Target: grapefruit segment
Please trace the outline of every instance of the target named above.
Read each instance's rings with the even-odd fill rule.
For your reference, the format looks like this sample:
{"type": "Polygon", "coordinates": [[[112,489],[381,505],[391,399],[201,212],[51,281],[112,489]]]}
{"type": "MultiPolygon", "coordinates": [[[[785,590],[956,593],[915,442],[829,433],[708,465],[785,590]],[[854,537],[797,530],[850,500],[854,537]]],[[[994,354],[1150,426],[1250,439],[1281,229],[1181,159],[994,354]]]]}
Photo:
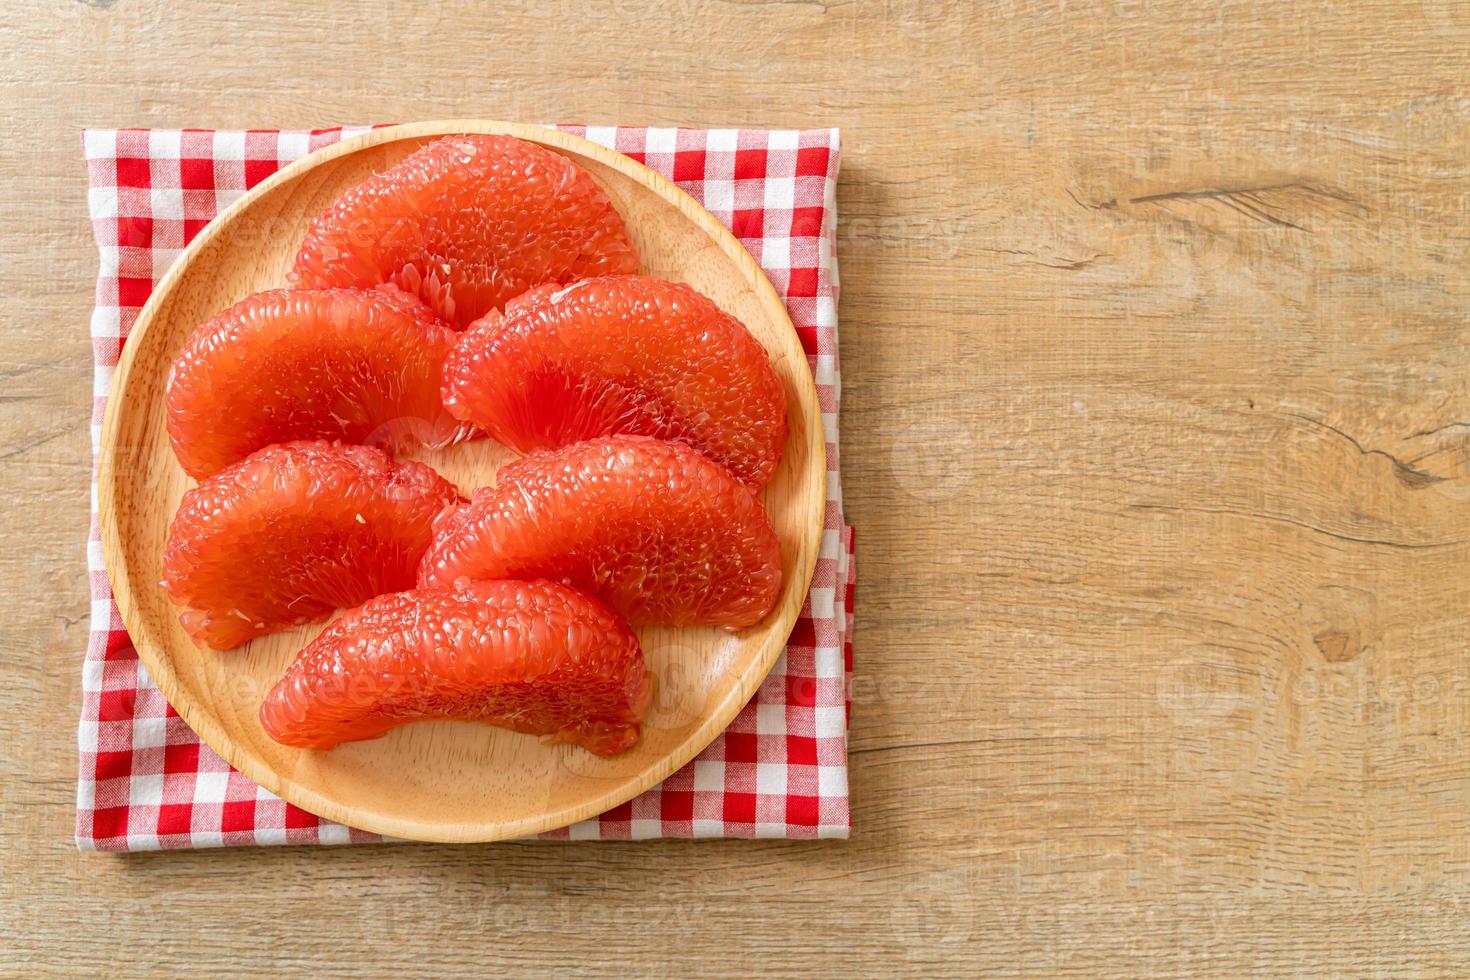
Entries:
{"type": "Polygon", "coordinates": [[[242,644],[260,635],[323,618],[335,609],[354,606],[375,595],[412,587],[416,567],[429,542],[435,514],[459,499],[456,489],[427,466],[414,462],[395,463],[378,448],[315,441],[270,446],[229,467],[185,493],[169,532],[164,554],[162,587],[172,603],[185,607],[179,621],[199,646],[223,650],[242,644]]]}
{"type": "Polygon", "coordinates": [[[167,394],[167,428],[174,451],[185,471],[197,478],[209,475],[263,447],[285,441],[322,438],[375,443],[396,450],[419,444],[441,447],[471,436],[474,428],[449,416],[440,401],[441,363],[458,335],[414,298],[391,286],[369,290],[269,291],[254,294],[198,327],[175,361],[167,394]]]}
{"type": "Polygon", "coordinates": [[[754,490],[767,484],[779,461],[787,427],[785,393],[764,349],[740,322],[691,287],[642,276],[610,276],[533,290],[473,325],[459,339],[444,365],[444,404],[454,416],[474,423],[500,442],[526,452],[611,434],[639,434],[686,443],[724,466],[754,490]]]}
{"type": "Polygon", "coordinates": [[[580,746],[598,755],[616,755],[635,744],[651,693],[638,638],[619,617],[588,595],[550,582],[486,581],[469,584],[461,591],[417,590],[376,597],[333,622],[304,650],[263,702],[259,716],[269,736],[292,747],[328,749],[342,742],[374,738],[407,722],[437,719],[477,721],[580,746]]]}
{"type": "Polygon", "coordinates": [[[441,515],[419,573],[420,587],[452,588],[464,580],[513,578],[557,580],[595,595],[636,625],[717,625],[734,629],[755,625],[772,610],[780,591],[782,573],[779,543],[762,504],[727,470],[685,445],[638,436],[612,436],[518,459],[499,470],[496,487],[477,490],[467,504],[441,515]]]}
{"type": "Polygon", "coordinates": [[[312,223],[296,259],[291,281],[302,287],[369,286],[390,281],[421,298],[444,319],[461,329],[518,294],[543,283],[561,283],[584,277],[637,271],[639,260],[622,221],[603,190],[583,170],[564,157],[529,142],[498,134],[445,137],[426,145],[389,170],[348,190],[312,223]]]}

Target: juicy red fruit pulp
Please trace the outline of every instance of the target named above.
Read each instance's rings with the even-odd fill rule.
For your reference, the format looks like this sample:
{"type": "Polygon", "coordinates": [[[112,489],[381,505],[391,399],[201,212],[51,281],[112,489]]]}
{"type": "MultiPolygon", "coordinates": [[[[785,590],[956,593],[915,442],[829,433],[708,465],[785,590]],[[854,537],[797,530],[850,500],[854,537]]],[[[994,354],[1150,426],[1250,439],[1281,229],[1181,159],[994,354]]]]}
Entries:
{"type": "Polygon", "coordinates": [[[390,281],[422,298],[440,316],[460,329],[534,286],[608,274],[635,272],[640,262],[618,214],[598,184],[570,160],[534,144],[507,136],[469,135],[444,138],[428,144],[386,172],[353,187],[313,221],[296,259],[292,281],[303,287],[369,286],[390,281]]]}
{"type": "Polygon", "coordinates": [[[779,595],[782,577],[780,545],[762,504],[728,471],[685,445],[636,436],[617,436],[577,443],[560,450],[530,456],[501,467],[495,487],[476,490],[469,503],[441,515],[419,573],[420,587],[452,587],[464,579],[543,578],[566,583],[598,597],[636,625],[717,625],[735,629],[755,625],[771,611],[779,595]]]}
{"type": "Polygon", "coordinates": [[[722,465],[755,490],[767,484],[779,461],[787,432],[786,394],[765,350],[739,322],[689,286],[641,276],[609,276],[534,290],[510,303],[503,314],[492,313],[467,330],[444,361],[444,402],[451,414],[484,428],[492,437],[525,452],[613,434],[637,434],[686,443],[722,465]]]}
{"type": "Polygon", "coordinates": [[[167,428],[176,456],[188,474],[202,478],[271,444],[304,439],[330,439],[376,444],[397,450],[420,444],[439,447],[467,438],[475,430],[447,415],[440,397],[442,363],[457,335],[414,298],[391,286],[374,289],[274,290],[254,294],[198,327],[173,364],[167,396],[167,428]]]}
{"type": "Polygon", "coordinates": [[[261,723],[272,738],[291,747],[327,749],[345,741],[375,738],[404,723],[440,719],[482,722],[582,747],[598,755],[614,755],[634,745],[651,694],[640,646],[628,626],[602,604],[580,592],[550,582],[488,581],[473,583],[458,591],[419,590],[378,597],[343,615],[306,648],[267,697],[260,710],[261,723]]]}
{"type": "Polygon", "coordinates": [[[395,463],[378,448],[319,442],[293,442],[269,447],[218,473],[185,494],[169,531],[164,557],[162,586],[172,603],[185,607],[179,621],[199,645],[223,650],[238,646],[260,635],[324,618],[335,609],[354,606],[377,594],[411,587],[436,514],[459,499],[455,488],[427,467],[415,462],[395,463]]]}

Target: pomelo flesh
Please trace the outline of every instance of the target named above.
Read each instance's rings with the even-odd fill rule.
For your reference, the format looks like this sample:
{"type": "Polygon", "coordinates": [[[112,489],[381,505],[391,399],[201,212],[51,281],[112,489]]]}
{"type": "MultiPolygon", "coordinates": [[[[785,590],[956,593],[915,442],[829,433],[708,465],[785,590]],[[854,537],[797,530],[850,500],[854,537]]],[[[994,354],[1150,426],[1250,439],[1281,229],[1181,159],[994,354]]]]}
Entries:
{"type": "Polygon", "coordinates": [[[347,741],[375,738],[404,723],[440,719],[482,722],[537,736],[554,743],[572,743],[604,757],[624,751],[638,741],[641,719],[650,700],[650,687],[639,642],[626,623],[595,599],[573,589],[545,581],[481,581],[457,591],[417,590],[376,597],[333,622],[304,650],[263,702],[259,715],[266,732],[280,743],[299,748],[328,749],[347,741]]]}
{"type": "Polygon", "coordinates": [[[534,144],[504,135],[466,135],[442,138],[424,146],[388,170],[351,188],[313,221],[296,258],[291,280],[299,287],[370,286],[389,281],[420,297],[442,318],[460,329],[532,287],[600,275],[636,272],[640,261],[621,219],[607,195],[587,173],[565,157],[534,144]]]}
{"type": "Polygon", "coordinates": [[[184,608],[179,620],[198,645],[221,650],[236,647],[260,635],[325,618],[335,609],[353,607],[374,595],[412,588],[416,568],[429,542],[434,516],[460,499],[456,488],[428,467],[413,461],[397,463],[378,448],[309,440],[268,447],[219,472],[185,494],[168,533],[161,586],[172,603],[184,608]]]}
{"type": "Polygon", "coordinates": [[[555,580],[593,594],[636,625],[749,627],[761,621],[776,604],[782,581],[780,545],[764,506],[732,473],[685,445],[638,436],[616,436],[590,440],[516,460],[499,470],[496,487],[476,490],[468,503],[440,515],[419,572],[420,587],[452,588],[467,580],[518,578],[555,580]]]}
{"type": "Polygon", "coordinates": [[[786,394],[766,352],[744,326],[690,286],[642,276],[612,276],[537,288],[511,302],[503,314],[491,313],[469,328],[447,356],[444,369],[444,404],[454,416],[483,428],[491,437],[522,452],[559,447],[592,437],[635,433],[688,444],[727,468],[754,490],[766,485],[779,462],[787,431],[786,394]]]}
{"type": "Polygon", "coordinates": [[[372,289],[272,290],[254,294],[198,327],[174,362],[166,399],[169,440],[184,470],[196,478],[207,476],[265,446],[294,440],[327,439],[376,444],[396,451],[420,444],[439,448],[474,435],[474,428],[449,416],[441,402],[441,364],[458,335],[415,299],[392,286],[372,289]]]}

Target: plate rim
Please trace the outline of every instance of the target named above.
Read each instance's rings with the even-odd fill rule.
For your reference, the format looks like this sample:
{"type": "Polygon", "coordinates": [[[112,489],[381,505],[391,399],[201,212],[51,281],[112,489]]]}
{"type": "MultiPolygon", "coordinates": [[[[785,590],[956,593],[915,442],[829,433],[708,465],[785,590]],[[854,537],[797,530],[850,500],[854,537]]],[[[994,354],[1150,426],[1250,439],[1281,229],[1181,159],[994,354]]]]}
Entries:
{"type": "Polygon", "coordinates": [[[439,843],[478,843],[525,837],[568,826],[626,802],[675,773],[723,732],[767,677],[784,648],[810,590],[825,524],[827,477],[826,443],[815,380],[785,303],[749,252],[703,205],[664,176],[629,157],[571,133],[525,123],[471,119],[448,119],[384,126],[311,152],[261,181],[208,223],[157,282],[129,333],[114,373],[100,432],[97,462],[98,516],[106,574],[123,623],[139,657],[168,702],[197,736],[236,770],[271,793],[322,818],[384,836],[439,843]],[[231,739],[206,705],[193,701],[162,651],[167,645],[145,627],[135,606],[128,567],[118,529],[117,438],[141,336],[154,326],[159,308],[191,267],[195,258],[260,197],[322,164],[382,144],[458,134],[508,135],[594,160],[647,187],[695,223],[739,269],[766,313],[785,327],[795,350],[803,352],[795,378],[815,416],[808,419],[812,493],[792,580],[802,584],[795,593],[784,593],[764,646],[702,723],[674,748],[613,788],[588,801],[516,820],[440,823],[379,815],[368,809],[339,803],[281,773],[231,739]]]}

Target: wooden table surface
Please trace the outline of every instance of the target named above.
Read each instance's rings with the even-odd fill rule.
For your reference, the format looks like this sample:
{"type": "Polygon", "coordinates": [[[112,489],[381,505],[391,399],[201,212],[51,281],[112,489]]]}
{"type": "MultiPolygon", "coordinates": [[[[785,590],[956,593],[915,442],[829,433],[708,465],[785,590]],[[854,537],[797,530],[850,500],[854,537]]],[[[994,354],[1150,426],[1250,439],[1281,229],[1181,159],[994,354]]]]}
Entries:
{"type": "Polygon", "coordinates": [[[8,707],[0,716],[0,967],[10,972],[313,971],[412,978],[456,970],[739,974],[756,970],[1024,974],[1464,974],[1470,970],[1470,292],[1470,7],[1456,0],[1259,3],[851,0],[471,3],[171,4],[149,0],[30,0],[8,6],[0,46],[9,134],[0,157],[4,328],[0,333],[0,489],[9,531],[0,543],[8,707]],[[84,125],[284,126],[457,117],[701,125],[840,126],[844,484],[860,543],[850,841],[291,848],[120,856],[79,855],[71,844],[80,663],[86,639],[90,365],[86,329],[95,272],[77,130],[84,125]]]}

